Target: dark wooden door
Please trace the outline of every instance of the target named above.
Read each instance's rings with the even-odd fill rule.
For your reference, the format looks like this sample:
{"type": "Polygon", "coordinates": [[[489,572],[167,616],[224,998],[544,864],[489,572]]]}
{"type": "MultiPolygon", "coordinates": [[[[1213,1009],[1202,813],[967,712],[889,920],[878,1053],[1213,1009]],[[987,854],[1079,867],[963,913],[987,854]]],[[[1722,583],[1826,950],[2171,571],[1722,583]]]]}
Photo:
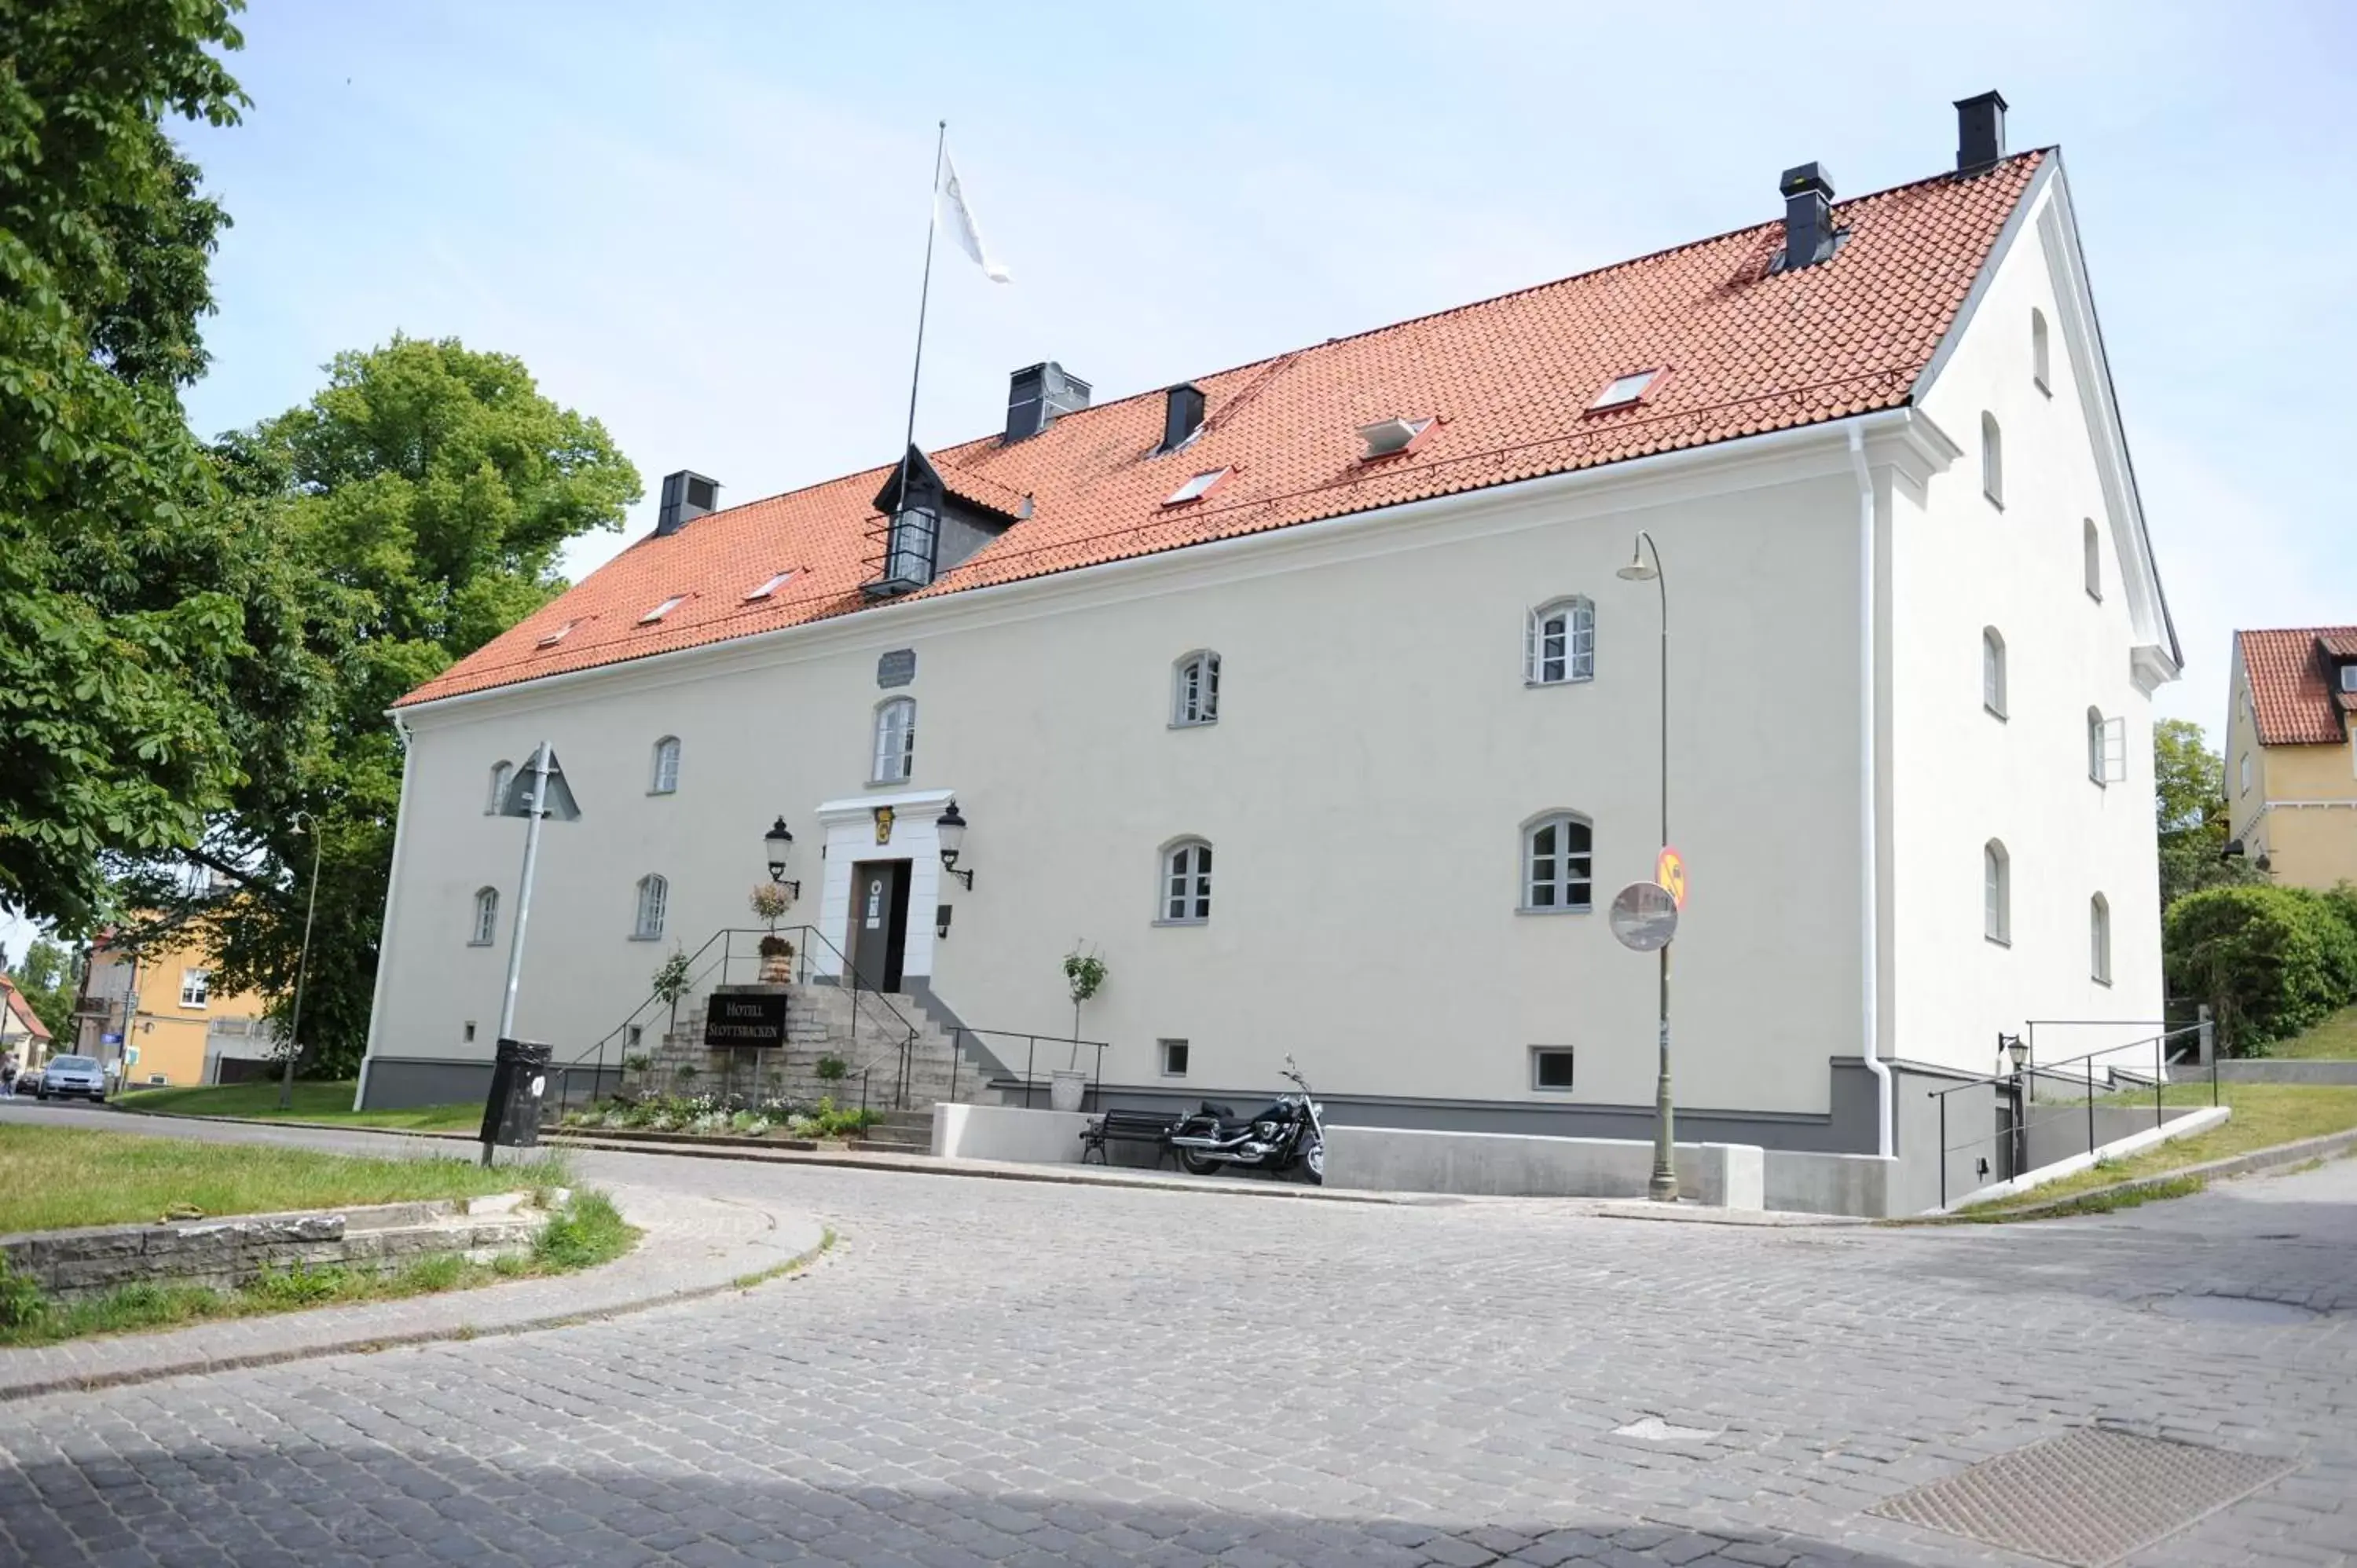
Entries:
{"type": "Polygon", "coordinates": [[[897,991],[901,983],[906,942],[909,889],[909,863],[903,860],[860,863],[855,866],[851,916],[853,967],[862,986],[878,991],[897,991]]]}

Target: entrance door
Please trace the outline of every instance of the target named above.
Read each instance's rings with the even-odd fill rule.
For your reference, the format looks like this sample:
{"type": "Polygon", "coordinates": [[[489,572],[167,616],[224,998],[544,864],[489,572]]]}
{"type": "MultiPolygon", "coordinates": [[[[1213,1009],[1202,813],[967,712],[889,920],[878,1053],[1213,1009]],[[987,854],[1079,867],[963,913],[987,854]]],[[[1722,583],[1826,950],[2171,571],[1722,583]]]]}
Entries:
{"type": "Polygon", "coordinates": [[[909,893],[909,861],[903,860],[858,863],[854,866],[850,941],[853,967],[862,985],[880,991],[897,991],[901,984],[909,893]]]}

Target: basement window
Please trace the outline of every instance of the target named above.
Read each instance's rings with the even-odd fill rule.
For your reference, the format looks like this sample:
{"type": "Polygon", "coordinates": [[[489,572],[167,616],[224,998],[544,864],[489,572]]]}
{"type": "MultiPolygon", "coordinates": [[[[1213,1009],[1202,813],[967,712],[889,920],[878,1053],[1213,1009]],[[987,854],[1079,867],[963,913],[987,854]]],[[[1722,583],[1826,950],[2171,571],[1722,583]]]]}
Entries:
{"type": "Polygon", "coordinates": [[[1635,404],[1640,402],[1660,372],[1659,368],[1621,375],[1609,382],[1588,406],[1590,412],[1606,410],[1635,404]]]}
{"type": "Polygon", "coordinates": [[[1434,418],[1427,417],[1415,419],[1394,418],[1361,427],[1357,432],[1366,446],[1361,460],[1371,461],[1405,452],[1435,423],[1434,418]]]}
{"type": "Polygon", "coordinates": [[[1534,1090],[1546,1092],[1570,1091],[1574,1087],[1574,1070],[1575,1054],[1572,1047],[1534,1046],[1530,1050],[1532,1076],[1531,1086],[1534,1090]]]}
{"type": "Polygon", "coordinates": [[[554,648],[563,641],[578,622],[568,620],[539,638],[535,647],[543,650],[554,648]]]}
{"type": "Polygon", "coordinates": [[[794,570],[790,569],[776,574],[745,596],[746,602],[764,600],[771,596],[795,575],[794,570]]]}
{"type": "Polygon", "coordinates": [[[667,598],[640,618],[640,625],[653,624],[661,621],[672,611],[683,602],[687,595],[677,595],[667,598]]]}
{"type": "Polygon", "coordinates": [[[1164,1038],[1157,1041],[1160,1057],[1160,1074],[1167,1078],[1183,1078],[1187,1076],[1189,1061],[1189,1043],[1186,1039],[1164,1038]]]}
{"type": "Polygon", "coordinates": [[[1232,471],[1228,467],[1218,469],[1197,474],[1168,497],[1162,504],[1166,507],[1177,506],[1200,499],[1222,482],[1232,471]]]}

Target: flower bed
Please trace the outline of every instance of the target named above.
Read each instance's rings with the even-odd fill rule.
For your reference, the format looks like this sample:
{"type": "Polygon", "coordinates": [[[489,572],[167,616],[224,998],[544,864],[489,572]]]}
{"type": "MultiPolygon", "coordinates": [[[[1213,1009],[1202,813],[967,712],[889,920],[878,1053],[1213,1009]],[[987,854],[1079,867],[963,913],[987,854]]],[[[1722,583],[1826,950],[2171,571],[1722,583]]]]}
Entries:
{"type": "Polygon", "coordinates": [[[855,1138],[881,1119],[882,1112],[861,1108],[838,1108],[830,1096],[813,1102],[707,1094],[696,1096],[617,1097],[564,1115],[559,1123],[560,1130],[587,1133],[607,1131],[671,1133],[676,1135],[805,1141],[855,1138]]]}

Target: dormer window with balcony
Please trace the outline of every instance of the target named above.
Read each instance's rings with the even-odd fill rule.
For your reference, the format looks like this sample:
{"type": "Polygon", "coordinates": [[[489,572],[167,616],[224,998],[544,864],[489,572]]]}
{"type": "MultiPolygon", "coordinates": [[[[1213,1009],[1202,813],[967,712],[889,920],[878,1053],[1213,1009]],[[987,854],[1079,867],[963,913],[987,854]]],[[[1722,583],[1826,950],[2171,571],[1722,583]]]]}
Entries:
{"type": "Polygon", "coordinates": [[[977,553],[1029,510],[1028,499],[1001,490],[988,480],[953,469],[946,476],[912,446],[873,502],[883,521],[871,537],[880,536],[882,553],[873,561],[878,574],[862,586],[869,598],[896,596],[923,588],[977,553]]]}

